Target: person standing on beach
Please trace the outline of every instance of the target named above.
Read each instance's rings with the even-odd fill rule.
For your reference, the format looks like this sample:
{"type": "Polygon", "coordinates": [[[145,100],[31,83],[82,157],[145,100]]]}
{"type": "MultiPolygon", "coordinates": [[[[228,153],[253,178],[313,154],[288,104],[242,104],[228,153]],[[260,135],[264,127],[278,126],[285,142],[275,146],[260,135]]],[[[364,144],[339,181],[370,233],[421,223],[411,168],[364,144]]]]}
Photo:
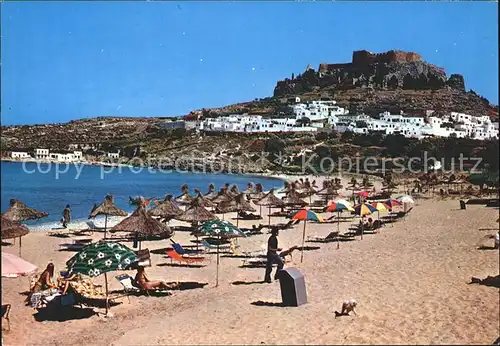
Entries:
{"type": "Polygon", "coordinates": [[[64,228],[67,228],[68,223],[69,224],[71,217],[71,211],[69,203],[65,208],[63,212],[63,216],[62,223],[64,228]]]}
{"type": "Polygon", "coordinates": [[[278,279],[278,275],[280,271],[285,266],[281,258],[276,252],[281,250],[278,246],[278,241],[277,237],[279,233],[278,228],[273,228],[271,231],[271,235],[268,240],[267,262],[266,265],[265,277],[264,281],[268,283],[272,283],[271,277],[272,267],[273,263],[278,265],[274,278],[276,280],[278,279]]]}

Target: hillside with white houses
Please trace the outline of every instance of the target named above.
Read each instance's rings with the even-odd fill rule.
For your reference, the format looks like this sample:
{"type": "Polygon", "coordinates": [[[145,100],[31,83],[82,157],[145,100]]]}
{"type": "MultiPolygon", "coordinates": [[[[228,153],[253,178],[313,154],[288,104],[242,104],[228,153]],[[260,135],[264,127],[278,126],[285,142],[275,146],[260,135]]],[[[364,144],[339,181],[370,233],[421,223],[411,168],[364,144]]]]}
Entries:
{"type": "MultiPolygon", "coordinates": [[[[291,115],[286,116],[282,115],[270,116],[242,114],[234,114],[226,116],[204,118],[200,116],[189,116],[185,118],[184,128],[204,132],[230,132],[251,133],[296,132],[313,132],[327,130],[334,130],[338,132],[350,131],[356,133],[380,132],[384,134],[400,134],[408,138],[445,137],[455,136],[459,138],[468,138],[480,140],[499,138],[499,122],[492,122],[489,116],[475,116],[456,112],[440,117],[434,115],[432,109],[421,115],[405,114],[392,114],[387,111],[380,113],[377,118],[363,114],[355,115],[349,114],[348,110],[337,105],[336,101],[328,100],[322,100],[303,102],[297,97],[292,107],[291,115]]],[[[180,127],[183,124],[176,122],[180,127]]]]}

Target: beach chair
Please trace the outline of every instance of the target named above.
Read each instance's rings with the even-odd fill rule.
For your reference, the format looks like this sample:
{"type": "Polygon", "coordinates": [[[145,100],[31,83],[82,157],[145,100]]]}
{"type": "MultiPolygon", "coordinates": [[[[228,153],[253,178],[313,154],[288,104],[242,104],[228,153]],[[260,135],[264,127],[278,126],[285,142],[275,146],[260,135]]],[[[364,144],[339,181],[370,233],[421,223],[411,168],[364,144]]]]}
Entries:
{"type": "Polygon", "coordinates": [[[173,249],[170,249],[166,251],[167,256],[171,259],[172,263],[175,260],[179,262],[189,264],[193,264],[200,263],[205,261],[205,257],[192,257],[182,256],[179,254],[173,249]]]}
{"type": "Polygon", "coordinates": [[[9,314],[11,309],[11,305],[10,304],[6,304],[1,306],[1,318],[5,318],[6,322],[7,320],[8,327],[8,331],[10,331],[10,321],[9,314]]]}
{"type": "MultiPolygon", "coordinates": [[[[209,243],[205,240],[202,240],[200,244],[204,247],[205,247],[207,251],[211,250],[216,251],[217,249],[217,245],[213,245],[209,243]]],[[[232,246],[229,244],[225,244],[223,245],[219,245],[219,251],[227,251],[232,246]]]]}
{"type": "MultiPolygon", "coordinates": [[[[140,288],[133,285],[133,280],[131,276],[127,274],[121,274],[114,277],[120,282],[120,283],[123,287],[125,294],[122,296],[126,296],[130,304],[130,300],[129,296],[132,294],[140,293],[144,293],[148,295],[149,297],[149,292],[146,290],[140,288]]],[[[119,297],[115,297],[113,298],[117,298],[119,297]]]]}

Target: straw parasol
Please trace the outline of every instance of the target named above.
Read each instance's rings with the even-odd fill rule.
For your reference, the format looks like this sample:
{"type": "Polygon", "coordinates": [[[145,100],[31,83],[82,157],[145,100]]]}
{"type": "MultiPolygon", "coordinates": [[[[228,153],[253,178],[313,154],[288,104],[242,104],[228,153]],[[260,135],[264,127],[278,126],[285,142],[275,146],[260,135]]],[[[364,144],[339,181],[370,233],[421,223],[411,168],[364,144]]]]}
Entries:
{"type": "Polygon", "coordinates": [[[11,199],[10,202],[10,206],[4,214],[5,218],[12,221],[19,222],[30,220],[34,220],[49,216],[48,213],[39,211],[33,208],[28,207],[24,203],[19,200],[11,199]]]}
{"type": "Polygon", "coordinates": [[[208,192],[205,194],[203,196],[208,199],[212,199],[216,197],[217,196],[217,192],[215,190],[215,185],[211,183],[208,188],[208,192]]]}
{"type": "Polygon", "coordinates": [[[169,219],[179,215],[184,212],[172,201],[173,195],[167,195],[163,202],[149,210],[148,213],[149,215],[169,219]]]}
{"type": "Polygon", "coordinates": [[[146,212],[144,205],[139,205],[135,211],[129,216],[113,227],[110,231],[123,231],[125,232],[134,233],[138,236],[150,237],[151,236],[161,236],[166,239],[171,237],[173,233],[171,229],[166,225],[162,223],[155,219],[146,212]]]}
{"type": "MultiPolygon", "coordinates": [[[[244,193],[241,193],[232,200],[225,202],[220,203],[217,209],[224,214],[231,212],[239,212],[243,211],[254,212],[257,210],[252,207],[250,203],[246,201],[244,193]]],[[[237,223],[236,227],[238,228],[239,218],[237,214],[237,223]]]]}
{"type": "Polygon", "coordinates": [[[240,193],[239,189],[237,185],[233,185],[228,193],[234,197],[240,194],[240,193]]]}
{"type": "Polygon", "coordinates": [[[338,190],[334,187],[336,186],[328,185],[326,187],[316,193],[318,194],[316,195],[325,196],[325,203],[328,203],[328,199],[331,197],[335,197],[338,196],[338,190]]]}
{"type": "Polygon", "coordinates": [[[106,238],[107,230],[107,220],[108,216],[127,216],[128,214],[127,212],[119,208],[114,205],[114,200],[112,195],[108,194],[105,198],[103,202],[99,205],[94,204],[94,205],[90,213],[89,218],[94,218],[99,215],[105,215],[105,219],[104,238],[106,238]]]}
{"type": "Polygon", "coordinates": [[[256,201],[255,204],[259,205],[260,206],[266,206],[269,208],[268,219],[269,217],[268,226],[270,226],[270,222],[271,216],[270,217],[272,207],[282,207],[286,204],[283,201],[274,195],[274,189],[271,189],[263,198],[256,201]]]}
{"type": "Polygon", "coordinates": [[[218,204],[224,202],[228,202],[234,199],[234,197],[230,194],[229,194],[227,190],[223,188],[221,188],[217,196],[211,200],[214,203],[218,204]]]}
{"type": "Polygon", "coordinates": [[[1,239],[10,239],[19,237],[19,256],[21,256],[21,237],[29,233],[29,229],[24,225],[8,219],[3,215],[1,215],[1,239]]]}
{"type": "Polygon", "coordinates": [[[282,199],[285,205],[290,206],[298,206],[303,207],[308,205],[308,203],[301,199],[300,198],[296,192],[292,190],[287,195],[287,196],[282,199]]]}
{"type": "Polygon", "coordinates": [[[188,209],[182,214],[175,217],[175,219],[182,221],[189,222],[201,222],[218,219],[216,215],[206,209],[201,204],[199,198],[195,198],[191,203],[188,209]]]}
{"type": "Polygon", "coordinates": [[[252,195],[250,194],[254,193],[254,184],[251,182],[250,181],[247,185],[247,188],[243,191],[241,192],[248,195],[252,195]]]}
{"type": "Polygon", "coordinates": [[[197,195],[198,200],[201,206],[207,208],[214,208],[216,205],[216,203],[215,203],[209,199],[203,196],[202,195],[200,190],[196,189],[194,189],[194,190],[197,195]]]}

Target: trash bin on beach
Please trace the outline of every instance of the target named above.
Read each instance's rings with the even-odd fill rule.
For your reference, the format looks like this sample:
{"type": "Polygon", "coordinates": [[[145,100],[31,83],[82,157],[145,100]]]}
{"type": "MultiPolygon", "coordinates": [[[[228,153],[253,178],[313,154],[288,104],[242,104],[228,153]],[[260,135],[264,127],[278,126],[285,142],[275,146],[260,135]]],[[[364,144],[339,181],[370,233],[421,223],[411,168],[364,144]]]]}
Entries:
{"type": "Polygon", "coordinates": [[[298,306],[307,303],[307,297],[304,277],[302,273],[297,269],[293,267],[289,267],[291,268],[282,269],[279,274],[279,278],[281,290],[282,300],[284,306],[298,306]]]}
{"type": "Polygon", "coordinates": [[[466,210],[466,205],[465,201],[461,200],[459,201],[460,203],[460,209],[462,210],[466,210]]]}

